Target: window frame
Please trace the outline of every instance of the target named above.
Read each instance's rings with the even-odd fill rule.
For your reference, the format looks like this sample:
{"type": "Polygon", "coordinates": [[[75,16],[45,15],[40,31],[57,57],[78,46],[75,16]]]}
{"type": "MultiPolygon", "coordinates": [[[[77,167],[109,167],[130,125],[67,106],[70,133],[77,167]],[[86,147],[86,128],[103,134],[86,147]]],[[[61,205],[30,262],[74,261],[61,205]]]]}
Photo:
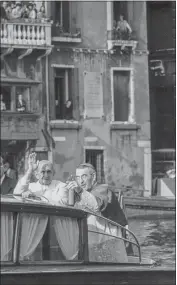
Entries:
{"type": "Polygon", "coordinates": [[[111,100],[112,105],[111,120],[112,123],[122,124],[127,123],[135,123],[135,110],[134,86],[134,71],[133,67],[113,67],[110,69],[111,85],[111,100]],[[115,118],[115,113],[114,109],[115,105],[114,100],[114,72],[117,72],[115,71],[122,72],[127,71],[130,73],[129,90],[129,107],[128,105],[129,111],[128,120],[126,121],[116,121],[115,118]]]}
{"type": "MultiPolygon", "coordinates": [[[[65,1],[57,1],[58,2],[60,2],[60,22],[57,18],[55,13],[55,22],[56,22],[58,21],[60,26],[64,27],[65,28],[63,25],[64,24],[63,17],[64,19],[63,10],[63,2],[65,1]]],[[[70,18],[71,14],[70,16],[71,10],[71,4],[69,0],[68,3],[69,1],[68,6],[69,4],[68,8],[69,12],[68,10],[69,15],[68,20],[69,31],[68,32],[71,30],[71,25],[70,27],[71,23],[70,18]]],[[[57,6],[56,8],[56,0],[55,2],[54,0],[54,6],[56,10],[57,6]]]]}
{"type": "Polygon", "coordinates": [[[85,146],[84,149],[84,159],[83,163],[86,163],[86,151],[89,150],[96,150],[100,151],[99,150],[103,152],[103,166],[104,180],[106,180],[105,170],[106,168],[106,160],[107,162],[106,155],[106,148],[103,146],[85,146]]]}
{"type": "Polygon", "coordinates": [[[32,110],[32,93],[31,86],[28,84],[23,84],[17,83],[13,84],[7,83],[2,82],[1,84],[1,88],[6,88],[6,87],[10,88],[10,109],[1,112],[6,112],[21,113],[17,111],[17,106],[16,106],[18,95],[17,97],[18,88],[20,88],[26,91],[27,91],[27,98],[25,99],[26,105],[26,109],[25,113],[35,113],[32,110]]]}
{"type": "MultiPolygon", "coordinates": [[[[55,86],[55,78],[57,78],[56,73],[56,69],[61,69],[65,70],[65,74],[64,78],[65,84],[65,88],[66,92],[65,96],[66,96],[65,100],[68,100],[70,96],[69,97],[70,93],[72,88],[72,85],[70,89],[69,85],[73,82],[72,81],[71,79],[71,83],[70,83],[69,82],[69,73],[68,71],[72,72],[75,68],[75,66],[73,65],[54,64],[51,65],[51,66],[53,69],[54,79],[53,77],[54,91],[54,103],[56,99],[55,96],[55,91],[56,93],[55,86]]],[[[56,104],[55,106],[54,112],[55,116],[55,120],[51,120],[54,121],[59,122],[70,121],[68,122],[73,121],[75,120],[67,120],[63,118],[64,119],[57,119],[56,116],[56,104]]],[[[73,98],[72,99],[73,101],[73,98]]]]}

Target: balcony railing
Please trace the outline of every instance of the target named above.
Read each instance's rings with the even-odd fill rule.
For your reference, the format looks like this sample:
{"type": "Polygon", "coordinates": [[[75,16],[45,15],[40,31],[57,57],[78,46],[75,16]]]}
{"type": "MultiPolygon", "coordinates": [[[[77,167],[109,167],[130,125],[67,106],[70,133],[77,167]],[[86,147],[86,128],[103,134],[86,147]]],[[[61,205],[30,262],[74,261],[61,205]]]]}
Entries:
{"type": "Polygon", "coordinates": [[[21,22],[23,21],[18,22],[14,22],[6,21],[8,22],[3,21],[5,22],[1,22],[1,45],[11,45],[42,46],[50,46],[51,44],[51,23],[33,22],[21,22]]]}
{"type": "Polygon", "coordinates": [[[107,34],[108,48],[110,49],[115,46],[119,46],[124,48],[125,47],[130,47],[134,50],[136,48],[137,42],[136,35],[134,31],[131,33],[121,33],[118,31],[114,29],[112,30],[107,32],[107,34]]]}

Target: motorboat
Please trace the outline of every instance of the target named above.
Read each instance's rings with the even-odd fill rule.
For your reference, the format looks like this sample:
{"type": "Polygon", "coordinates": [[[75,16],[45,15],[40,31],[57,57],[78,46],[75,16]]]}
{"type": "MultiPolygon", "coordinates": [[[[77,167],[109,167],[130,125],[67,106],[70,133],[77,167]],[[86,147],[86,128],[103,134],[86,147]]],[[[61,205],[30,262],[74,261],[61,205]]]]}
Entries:
{"type": "Polygon", "coordinates": [[[142,257],[140,245],[136,237],[133,232],[110,220],[96,213],[76,208],[71,206],[51,205],[45,200],[40,198],[26,199],[16,195],[1,196],[1,285],[37,285],[41,284],[68,285],[91,284],[95,285],[131,284],[152,284],[171,285],[175,284],[175,268],[165,268],[157,266],[155,262],[148,258],[142,257]],[[128,234],[128,238],[123,234],[126,230],[128,234]],[[131,244],[131,251],[126,250],[131,244]]]}

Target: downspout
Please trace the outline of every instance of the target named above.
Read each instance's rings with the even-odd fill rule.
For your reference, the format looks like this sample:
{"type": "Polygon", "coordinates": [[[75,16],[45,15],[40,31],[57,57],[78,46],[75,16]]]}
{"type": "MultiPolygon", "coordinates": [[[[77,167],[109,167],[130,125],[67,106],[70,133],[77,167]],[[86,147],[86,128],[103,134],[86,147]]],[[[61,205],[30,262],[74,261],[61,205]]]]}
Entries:
{"type": "MultiPolygon", "coordinates": [[[[46,99],[47,115],[47,130],[50,135],[51,135],[50,124],[50,108],[49,91],[49,74],[48,70],[49,64],[48,56],[47,54],[45,64],[47,65],[45,66],[46,72],[46,99]]],[[[53,161],[53,156],[52,147],[52,143],[50,139],[50,150],[48,152],[48,158],[52,163],[53,161]]]]}

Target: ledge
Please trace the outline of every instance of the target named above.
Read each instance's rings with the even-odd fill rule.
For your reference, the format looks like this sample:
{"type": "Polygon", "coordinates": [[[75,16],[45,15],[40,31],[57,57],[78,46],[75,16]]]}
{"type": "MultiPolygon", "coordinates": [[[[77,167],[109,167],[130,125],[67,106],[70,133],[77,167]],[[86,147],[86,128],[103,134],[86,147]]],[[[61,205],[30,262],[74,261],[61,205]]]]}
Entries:
{"type": "Polygon", "coordinates": [[[22,112],[6,111],[1,111],[1,118],[3,117],[14,118],[12,117],[17,118],[31,118],[36,119],[40,117],[40,114],[38,113],[22,112]]]}
{"type": "Polygon", "coordinates": [[[57,37],[52,37],[52,42],[60,42],[75,43],[81,43],[82,41],[82,39],[80,38],[69,37],[59,36],[55,36],[57,37]]]}
{"type": "Polygon", "coordinates": [[[114,47],[117,46],[121,48],[122,50],[126,47],[131,47],[133,51],[135,50],[137,45],[137,41],[131,40],[107,40],[108,50],[110,50],[114,47]]]}
{"type": "Polygon", "coordinates": [[[135,124],[137,123],[125,123],[111,122],[110,127],[111,130],[139,130],[141,128],[140,125],[135,124]]]}
{"type": "Polygon", "coordinates": [[[1,74],[1,82],[4,83],[17,83],[29,85],[33,84],[33,85],[37,84],[41,84],[42,82],[43,81],[30,80],[32,79],[24,78],[17,78],[3,77],[1,74]]]}
{"type": "Polygon", "coordinates": [[[81,125],[78,121],[62,120],[51,120],[50,123],[50,127],[53,129],[74,129],[76,130],[81,129],[81,125]]]}

